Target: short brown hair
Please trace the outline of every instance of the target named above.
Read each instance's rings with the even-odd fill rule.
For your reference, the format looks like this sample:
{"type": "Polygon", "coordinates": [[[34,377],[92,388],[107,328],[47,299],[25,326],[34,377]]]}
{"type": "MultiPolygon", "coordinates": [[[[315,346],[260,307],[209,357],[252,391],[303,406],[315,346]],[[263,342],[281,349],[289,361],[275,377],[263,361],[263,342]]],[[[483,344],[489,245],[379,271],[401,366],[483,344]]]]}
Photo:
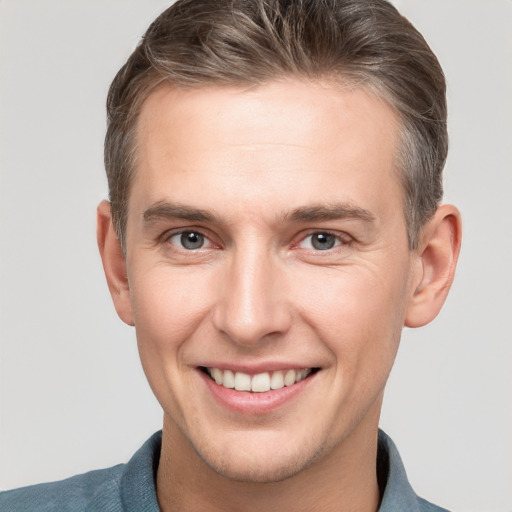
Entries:
{"type": "Polygon", "coordinates": [[[236,85],[259,84],[288,76],[310,79],[327,79],[335,82],[350,83],[369,89],[388,102],[400,117],[402,131],[398,159],[398,166],[405,196],[405,213],[410,249],[417,247],[419,230],[435,211],[442,197],[442,173],[447,153],[445,80],[439,62],[419,32],[386,0],[178,0],[153,22],[135,50],[116,76],[110,88],[107,102],[108,124],[105,142],[105,159],[114,227],[124,250],[127,209],[131,180],[137,165],[135,136],[138,117],[144,101],[155,88],[165,83],[178,87],[195,88],[207,85],[236,85]]]}

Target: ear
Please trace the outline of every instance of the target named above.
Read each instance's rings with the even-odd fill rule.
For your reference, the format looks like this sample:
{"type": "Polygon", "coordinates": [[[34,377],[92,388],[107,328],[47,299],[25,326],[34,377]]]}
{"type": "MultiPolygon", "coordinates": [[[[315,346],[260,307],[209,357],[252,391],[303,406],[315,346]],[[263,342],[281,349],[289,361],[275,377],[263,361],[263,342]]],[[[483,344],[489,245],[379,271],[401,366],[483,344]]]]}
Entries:
{"type": "Polygon", "coordinates": [[[109,289],[117,312],[120,318],[127,324],[132,326],[134,325],[130,297],[129,285],[127,276],[126,261],[112,223],[110,202],[106,201],[102,201],[97,208],[97,241],[109,289]]]}
{"type": "Polygon", "coordinates": [[[442,205],[436,211],[432,218],[423,228],[420,233],[420,238],[417,251],[417,256],[420,270],[406,312],[405,325],[409,327],[420,327],[432,321],[440,311],[445,301],[453,281],[461,243],[461,219],[459,211],[453,205],[442,205]]]}

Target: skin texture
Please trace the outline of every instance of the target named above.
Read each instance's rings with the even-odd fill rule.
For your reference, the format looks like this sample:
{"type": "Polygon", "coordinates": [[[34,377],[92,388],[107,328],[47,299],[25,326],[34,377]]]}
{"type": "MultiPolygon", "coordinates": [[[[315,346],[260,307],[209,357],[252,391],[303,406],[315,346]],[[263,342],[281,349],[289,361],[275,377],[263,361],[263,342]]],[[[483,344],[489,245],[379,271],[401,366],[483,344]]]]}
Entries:
{"type": "Polygon", "coordinates": [[[418,327],[432,320],[439,312],[452,281],[460,243],[460,217],[454,206],[442,205],[421,233],[418,250],[408,251],[402,192],[394,165],[400,126],[390,106],[364,91],[290,80],[252,88],[213,87],[190,90],[163,88],[153,93],[143,106],[138,129],[138,168],[129,200],[126,259],[112,229],[108,202],[98,207],[98,239],[108,283],[118,313],[124,322],[135,325],[142,363],[151,386],[164,410],[163,448],[157,481],[159,503],[163,510],[342,510],[377,510],[379,501],[375,470],[377,429],[384,388],[396,354],[403,325],[418,327]],[[283,367],[318,369],[290,399],[267,411],[245,405],[244,413],[227,407],[213,396],[201,366],[239,369],[252,373],[283,367]],[[190,251],[181,244],[183,231],[204,235],[203,247],[190,251]],[[314,249],[314,233],[333,234],[334,246],[326,250],[314,249]]]}

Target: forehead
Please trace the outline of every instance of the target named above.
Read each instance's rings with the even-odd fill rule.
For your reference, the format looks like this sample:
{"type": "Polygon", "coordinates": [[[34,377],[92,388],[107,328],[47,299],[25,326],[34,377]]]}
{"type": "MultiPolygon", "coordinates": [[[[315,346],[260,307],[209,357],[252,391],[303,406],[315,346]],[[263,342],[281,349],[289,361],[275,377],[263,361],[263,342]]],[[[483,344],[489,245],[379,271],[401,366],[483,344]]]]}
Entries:
{"type": "MultiPolygon", "coordinates": [[[[138,164],[131,195],[152,203],[170,198],[182,201],[194,186],[203,203],[223,196],[226,201],[265,202],[270,208],[284,202],[312,202],[307,190],[317,194],[323,188],[325,201],[352,200],[359,189],[366,188],[366,200],[381,193],[383,184],[392,182],[393,187],[398,187],[395,161],[399,130],[397,118],[392,109],[383,101],[361,88],[356,89],[318,82],[288,80],[250,88],[232,87],[206,87],[195,89],[161,88],[150,95],[142,108],[137,129],[137,156],[138,164]]],[[[390,200],[400,201],[400,194],[393,194],[390,200]]]]}

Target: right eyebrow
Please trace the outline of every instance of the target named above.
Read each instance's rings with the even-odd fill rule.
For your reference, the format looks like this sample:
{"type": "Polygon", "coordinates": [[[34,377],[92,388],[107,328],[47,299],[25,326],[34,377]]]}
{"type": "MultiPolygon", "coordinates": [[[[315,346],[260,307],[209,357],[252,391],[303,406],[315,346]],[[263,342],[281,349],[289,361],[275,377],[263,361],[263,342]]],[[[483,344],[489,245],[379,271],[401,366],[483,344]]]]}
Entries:
{"type": "Polygon", "coordinates": [[[149,226],[160,220],[181,219],[196,222],[211,222],[215,221],[215,217],[211,213],[206,210],[190,207],[174,203],[165,202],[161,201],[154,204],[143,212],[144,223],[149,226]]]}

